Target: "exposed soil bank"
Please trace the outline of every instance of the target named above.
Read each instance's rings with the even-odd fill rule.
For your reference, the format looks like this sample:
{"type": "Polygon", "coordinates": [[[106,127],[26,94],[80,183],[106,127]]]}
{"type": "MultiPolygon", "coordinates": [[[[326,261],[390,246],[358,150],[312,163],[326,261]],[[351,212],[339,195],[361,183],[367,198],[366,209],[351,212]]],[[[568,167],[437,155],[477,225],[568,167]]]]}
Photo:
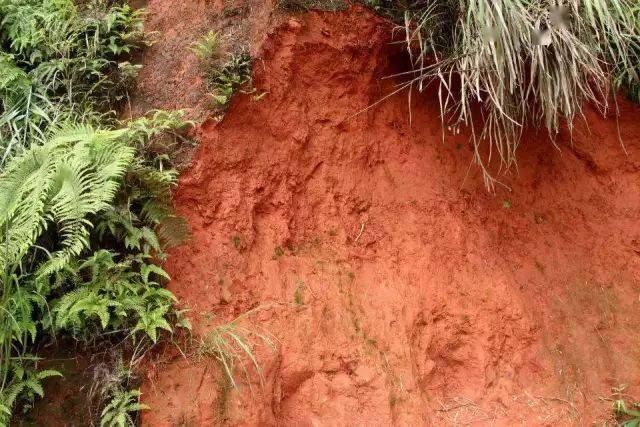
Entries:
{"type": "Polygon", "coordinates": [[[616,138],[616,122],[587,111],[590,130],[578,125],[571,146],[567,135],[561,135],[558,152],[543,134],[526,133],[519,155],[520,175],[503,177],[514,191],[488,195],[474,167],[466,178],[471,154],[465,134],[441,139],[437,100],[432,94],[414,98],[410,126],[406,96],[394,97],[359,115],[351,116],[391,91],[393,82],[380,79],[396,70],[388,25],[358,6],[344,13],[312,13],[271,29],[261,46],[255,68],[255,88],[269,93],[258,102],[249,95],[237,96],[222,123],[206,122],[199,131],[200,144],[191,168],[183,174],[176,195],[177,205],[193,226],[193,242],[173,252],[167,267],[173,278],[170,288],[191,310],[197,333],[259,305],[267,306],[255,315],[255,323],[279,339],[276,353],[257,345],[267,384],[226,393],[214,359],[185,360],[178,356],[149,371],[143,397],[153,409],[143,415],[148,426],[233,424],[260,425],[409,425],[475,424],[584,425],[610,417],[609,389],[627,382],[631,394],[640,387],[640,154],[640,108],[622,101],[620,127],[630,155],[626,157],[616,138]]]}

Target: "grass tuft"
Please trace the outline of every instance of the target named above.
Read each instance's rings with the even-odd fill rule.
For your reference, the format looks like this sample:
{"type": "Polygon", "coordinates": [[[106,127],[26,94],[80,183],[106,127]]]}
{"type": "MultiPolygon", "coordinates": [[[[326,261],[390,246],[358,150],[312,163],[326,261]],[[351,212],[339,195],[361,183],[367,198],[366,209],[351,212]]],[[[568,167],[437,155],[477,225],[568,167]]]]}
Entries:
{"type": "Polygon", "coordinates": [[[228,323],[216,326],[202,338],[197,352],[198,356],[214,356],[218,361],[231,387],[238,389],[238,383],[234,374],[237,368],[241,370],[251,389],[250,374],[247,366],[252,366],[254,371],[258,375],[261,385],[265,384],[263,373],[253,350],[256,340],[262,342],[270,348],[275,350],[275,345],[272,339],[268,335],[243,326],[243,322],[258,309],[253,309],[239,316],[228,323]]]}
{"type": "Polygon", "coordinates": [[[553,145],[564,123],[572,130],[575,119],[583,117],[583,105],[589,102],[604,114],[617,109],[611,98],[612,91],[623,85],[633,92],[638,90],[638,65],[640,57],[639,6],[631,0],[569,0],[560,5],[550,0],[418,0],[403,8],[398,3],[387,0],[369,0],[369,4],[399,20],[412,66],[412,72],[402,74],[409,79],[400,88],[422,91],[431,86],[435,87],[439,102],[443,128],[469,127],[474,150],[474,161],[482,170],[486,186],[491,189],[498,182],[488,168],[494,159],[500,164],[499,172],[517,166],[516,153],[524,128],[546,128],[553,145]]]}

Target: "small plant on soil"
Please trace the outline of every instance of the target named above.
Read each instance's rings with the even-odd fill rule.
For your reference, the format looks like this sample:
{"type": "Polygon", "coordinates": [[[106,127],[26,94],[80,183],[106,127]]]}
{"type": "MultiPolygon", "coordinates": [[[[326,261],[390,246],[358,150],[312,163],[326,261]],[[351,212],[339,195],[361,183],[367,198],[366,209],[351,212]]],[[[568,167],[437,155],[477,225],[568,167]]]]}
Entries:
{"type": "MultiPolygon", "coordinates": [[[[147,405],[140,403],[141,392],[133,384],[137,383],[135,375],[129,367],[123,363],[122,354],[118,353],[114,355],[111,350],[111,360],[99,363],[93,366],[93,378],[88,393],[90,402],[103,408],[100,412],[100,426],[117,427],[133,426],[138,424],[138,416],[140,411],[150,409],[147,405]]],[[[132,359],[129,364],[136,363],[132,359]]]]}
{"type": "Polygon", "coordinates": [[[23,399],[27,408],[32,401],[37,397],[43,397],[44,393],[43,382],[46,378],[60,376],[62,375],[54,370],[38,370],[33,368],[30,363],[38,359],[32,356],[28,356],[21,359],[15,359],[10,367],[11,371],[12,379],[10,384],[2,389],[0,393],[0,425],[7,425],[13,409],[18,399],[23,399]]]}
{"type": "Polygon", "coordinates": [[[219,57],[219,46],[218,33],[214,31],[211,31],[201,39],[195,42],[190,46],[190,50],[202,61],[207,62],[207,63],[216,59],[219,57]]]}
{"type": "Polygon", "coordinates": [[[300,283],[296,288],[294,294],[294,303],[299,306],[305,305],[304,304],[304,292],[303,294],[304,288],[304,284],[300,283]]]}
{"type": "Polygon", "coordinates": [[[625,427],[636,427],[640,426],[640,402],[629,403],[627,400],[630,396],[625,393],[627,387],[626,383],[612,389],[612,398],[606,398],[602,400],[612,401],[612,410],[616,420],[619,424],[618,425],[625,427]]]}
{"type": "Polygon", "coordinates": [[[278,246],[274,248],[274,252],[271,259],[276,260],[283,256],[285,252],[284,253],[284,249],[280,246],[278,246]]]}
{"type": "Polygon", "coordinates": [[[138,390],[118,391],[114,392],[113,396],[101,413],[101,427],[119,427],[132,426],[136,425],[131,414],[137,412],[150,409],[147,405],[140,403],[141,392],[138,390]]]}
{"type": "Polygon", "coordinates": [[[254,309],[245,313],[228,323],[213,327],[201,340],[197,350],[198,356],[214,356],[219,363],[231,387],[239,388],[234,373],[239,367],[251,388],[250,375],[246,361],[248,360],[254,371],[258,375],[261,385],[264,381],[262,370],[252,349],[256,338],[272,349],[276,348],[274,342],[268,335],[258,332],[254,329],[243,326],[243,322],[258,309],[254,309]]]}
{"type": "Polygon", "coordinates": [[[622,427],[636,427],[640,426],[640,403],[637,402],[632,404],[628,404],[625,400],[619,399],[614,401],[613,406],[613,410],[616,417],[622,427]]]}
{"type": "Polygon", "coordinates": [[[212,99],[218,107],[225,108],[229,103],[234,93],[238,90],[245,86],[250,86],[252,79],[252,61],[249,53],[241,53],[239,54],[232,54],[226,62],[219,67],[214,68],[211,72],[210,83],[212,90],[212,99]]]}
{"type": "MultiPolygon", "coordinates": [[[[195,43],[191,45],[190,50],[195,53],[202,62],[204,67],[204,72],[208,85],[211,90],[211,96],[214,103],[214,107],[218,109],[225,109],[228,105],[234,93],[243,87],[250,86],[252,79],[252,61],[251,57],[248,53],[243,51],[231,53],[227,56],[226,60],[221,59],[219,51],[220,50],[218,33],[212,31],[195,43]]],[[[248,94],[253,91],[247,91],[248,94]]]]}

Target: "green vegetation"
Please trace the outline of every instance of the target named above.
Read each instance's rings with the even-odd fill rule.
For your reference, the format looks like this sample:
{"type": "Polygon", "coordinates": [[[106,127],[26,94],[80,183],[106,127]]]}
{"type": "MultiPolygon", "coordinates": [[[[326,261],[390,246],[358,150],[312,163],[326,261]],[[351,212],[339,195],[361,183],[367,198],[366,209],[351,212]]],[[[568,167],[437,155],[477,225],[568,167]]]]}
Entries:
{"type": "Polygon", "coordinates": [[[584,103],[589,101],[604,113],[611,108],[611,91],[621,85],[637,96],[640,52],[639,6],[632,0],[615,1],[601,0],[569,1],[560,6],[546,0],[418,0],[405,7],[393,0],[366,0],[367,4],[395,19],[404,30],[406,43],[413,70],[403,75],[409,79],[398,89],[415,88],[421,91],[430,86],[435,86],[440,105],[443,127],[457,132],[460,127],[469,127],[474,148],[474,160],[482,169],[487,187],[492,188],[498,182],[487,169],[493,158],[497,159],[503,171],[516,165],[516,151],[525,127],[546,128],[553,142],[565,122],[571,130],[574,119],[581,117],[584,103]]]}
{"type": "Polygon", "coordinates": [[[274,249],[274,252],[271,259],[276,260],[283,256],[285,254],[284,249],[280,246],[276,246],[274,249]]]}
{"type": "Polygon", "coordinates": [[[25,367],[25,362],[30,362],[38,359],[34,357],[28,357],[24,358],[18,358],[10,365],[12,378],[10,383],[4,387],[0,396],[0,425],[7,425],[11,415],[13,406],[19,398],[33,399],[37,396],[42,397],[44,393],[42,382],[46,378],[60,375],[57,371],[51,370],[45,370],[37,371],[25,367]]]}
{"type": "Polygon", "coordinates": [[[210,85],[212,89],[212,97],[215,103],[221,107],[226,107],[236,91],[246,85],[250,85],[252,80],[252,62],[249,53],[231,54],[227,61],[220,66],[212,70],[210,80],[210,85]]]}
{"type": "Polygon", "coordinates": [[[346,9],[348,3],[344,0],[278,0],[277,5],[281,9],[294,12],[303,12],[313,10],[337,11],[346,9]]]}
{"type": "MultiPolygon", "coordinates": [[[[190,49],[200,60],[203,66],[205,76],[208,86],[211,91],[211,95],[215,108],[225,109],[228,105],[234,93],[238,90],[245,86],[250,86],[252,79],[252,57],[245,51],[233,52],[228,54],[224,59],[220,52],[219,34],[212,31],[191,45],[190,49]]],[[[257,101],[266,94],[258,95],[257,101]]]]}
{"type": "Polygon", "coordinates": [[[112,356],[113,360],[97,364],[93,368],[93,378],[88,391],[89,400],[103,408],[100,412],[100,426],[127,426],[136,425],[138,412],[142,410],[150,409],[149,406],[139,403],[141,392],[134,388],[135,376],[130,367],[124,364],[122,354],[116,351],[112,356]]]}
{"type": "MultiPolygon", "coordinates": [[[[65,331],[87,343],[108,331],[117,331],[137,342],[145,335],[150,343],[156,343],[159,330],[172,331],[169,321],[181,322],[180,314],[172,308],[174,296],[160,285],[169,277],[154,261],[161,258],[163,249],[185,237],[185,226],[172,214],[170,204],[153,193],[167,194],[165,188],[175,183],[175,171],[147,166],[136,142],[152,132],[141,133],[141,122],[134,122],[129,127],[116,130],[96,129],[82,124],[54,130],[43,145],[34,144],[22,154],[11,159],[0,177],[0,259],[2,290],[0,306],[6,315],[0,318],[3,386],[0,396],[3,405],[10,408],[15,401],[12,390],[24,375],[15,373],[15,362],[33,361],[29,349],[48,337],[65,331]]],[[[154,123],[154,129],[162,128],[162,124],[154,123]]]]}
{"type": "Polygon", "coordinates": [[[295,291],[294,292],[294,302],[297,306],[301,306],[305,304],[304,297],[304,283],[299,283],[296,287],[295,291]]]}
{"type": "Polygon", "coordinates": [[[192,44],[190,50],[202,61],[210,61],[216,59],[219,55],[219,48],[218,33],[214,31],[210,31],[209,33],[199,40],[192,44]]]}
{"type": "Polygon", "coordinates": [[[101,427],[112,427],[130,425],[134,425],[133,419],[130,413],[150,409],[147,405],[139,403],[139,399],[141,394],[139,390],[131,390],[129,391],[117,391],[109,403],[106,405],[101,414],[101,427]]]}
{"type": "MultiPolygon", "coordinates": [[[[614,87],[620,87],[626,91],[628,97],[635,102],[640,103],[640,42],[638,40],[629,50],[633,56],[632,64],[634,67],[621,69],[615,77],[614,87]]],[[[632,22],[635,22],[635,33],[636,35],[640,34],[640,4],[636,4],[631,12],[631,17],[632,22]]]]}
{"type": "Polygon", "coordinates": [[[627,384],[623,384],[612,388],[612,397],[602,399],[605,400],[612,401],[612,406],[613,414],[618,425],[624,427],[636,427],[640,426],[640,402],[629,403],[628,400],[632,400],[630,396],[625,392],[628,386],[627,384]]]}
{"type": "Polygon", "coordinates": [[[627,403],[623,399],[619,399],[614,401],[613,405],[613,409],[618,421],[619,421],[621,426],[626,427],[636,427],[640,426],[640,403],[635,403],[631,405],[633,407],[629,407],[627,403]]]}
{"type": "Polygon", "coordinates": [[[115,124],[115,115],[112,110],[127,97],[127,91],[140,68],[122,59],[145,43],[142,31],[141,13],[125,5],[108,5],[112,2],[102,1],[83,2],[84,6],[76,6],[72,0],[0,0],[0,167],[14,154],[21,152],[33,142],[43,143],[47,136],[43,129],[70,121],[93,124],[104,123],[115,124]]]}
{"type": "MultiPolygon", "coordinates": [[[[138,68],[124,59],[145,44],[140,13],[123,4],[100,0],[76,4],[70,0],[0,0],[0,288],[0,425],[8,425],[17,405],[43,395],[42,381],[59,373],[38,368],[43,361],[32,353],[42,345],[63,334],[88,345],[97,340],[128,339],[132,358],[140,357],[166,331],[190,325],[174,307],[175,297],[162,286],[169,278],[160,265],[165,250],[189,236],[186,223],[174,214],[170,194],[178,176],[168,156],[190,123],[183,120],[181,112],[156,111],[145,117],[127,122],[117,121],[115,110],[126,97],[138,68]]],[[[137,390],[110,388],[108,403],[102,413],[102,425],[131,425],[131,413],[143,409],[137,390]]]]}
{"type": "Polygon", "coordinates": [[[249,371],[245,359],[249,360],[254,372],[258,375],[261,385],[264,380],[262,370],[252,350],[252,344],[254,337],[271,348],[275,348],[273,341],[268,335],[258,332],[243,325],[243,321],[258,309],[253,309],[237,317],[231,322],[213,327],[201,340],[198,349],[198,356],[214,356],[220,364],[229,385],[235,389],[239,387],[233,373],[236,367],[240,367],[247,381],[251,387],[249,371]]]}
{"type": "MultiPolygon", "coordinates": [[[[60,373],[44,367],[37,350],[61,336],[70,337],[85,345],[111,340],[128,343],[125,353],[134,360],[178,328],[191,328],[183,313],[174,307],[176,297],[163,286],[170,278],[161,266],[166,250],[188,238],[188,225],[175,214],[170,194],[178,177],[169,155],[182,141],[189,125],[181,112],[151,111],[147,117],[118,121],[117,111],[125,100],[140,66],[130,63],[131,55],[146,45],[140,12],[118,0],[0,0],[0,289],[0,426],[8,425],[19,406],[44,395],[43,381],[60,373]]],[[[564,9],[551,9],[547,0],[416,0],[407,8],[392,0],[365,0],[368,4],[402,23],[413,68],[402,88],[437,86],[443,124],[456,131],[462,126],[470,127],[477,160],[490,188],[496,182],[486,167],[496,155],[505,169],[516,164],[516,150],[524,126],[545,127],[553,138],[565,120],[570,126],[588,100],[604,111],[609,107],[611,90],[623,87],[632,98],[640,99],[638,68],[640,61],[640,6],[628,0],[613,3],[602,0],[569,1],[564,9]]],[[[238,385],[233,373],[239,368],[248,379],[250,368],[263,380],[262,372],[252,348],[256,338],[273,348],[272,338],[241,325],[246,314],[226,324],[216,326],[198,342],[198,353],[217,358],[230,388],[238,385]]],[[[190,48],[206,66],[207,80],[217,107],[226,108],[235,92],[251,84],[252,58],[244,50],[221,56],[218,33],[210,32],[190,48]]],[[[102,426],[134,425],[136,412],[145,409],[131,379],[135,375],[121,364],[100,389],[102,426]]],[[[297,10],[342,8],[345,2],[337,0],[279,0],[280,7],[297,10]]],[[[373,350],[379,344],[361,328],[351,293],[347,294],[354,329],[373,350]]],[[[622,401],[616,401],[615,412],[626,419],[626,425],[639,425],[640,413],[622,401]]],[[[295,304],[304,305],[304,284],[298,285],[293,296],[295,304]]],[[[240,235],[231,237],[236,250],[244,249],[240,235]]],[[[278,245],[271,258],[278,260],[286,251],[278,245]]]]}

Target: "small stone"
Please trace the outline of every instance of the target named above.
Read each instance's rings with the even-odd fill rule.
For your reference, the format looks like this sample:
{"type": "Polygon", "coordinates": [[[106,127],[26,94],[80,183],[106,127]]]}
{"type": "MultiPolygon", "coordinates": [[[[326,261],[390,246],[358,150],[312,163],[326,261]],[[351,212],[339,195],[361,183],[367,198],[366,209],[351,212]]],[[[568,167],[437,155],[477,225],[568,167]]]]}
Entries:
{"type": "Polygon", "coordinates": [[[288,25],[289,29],[295,32],[297,32],[301,29],[302,25],[298,20],[292,18],[288,21],[288,25]]]}
{"type": "Polygon", "coordinates": [[[232,297],[231,293],[227,287],[223,287],[221,290],[220,295],[220,303],[223,304],[227,304],[231,302],[232,298],[232,297]]]}

